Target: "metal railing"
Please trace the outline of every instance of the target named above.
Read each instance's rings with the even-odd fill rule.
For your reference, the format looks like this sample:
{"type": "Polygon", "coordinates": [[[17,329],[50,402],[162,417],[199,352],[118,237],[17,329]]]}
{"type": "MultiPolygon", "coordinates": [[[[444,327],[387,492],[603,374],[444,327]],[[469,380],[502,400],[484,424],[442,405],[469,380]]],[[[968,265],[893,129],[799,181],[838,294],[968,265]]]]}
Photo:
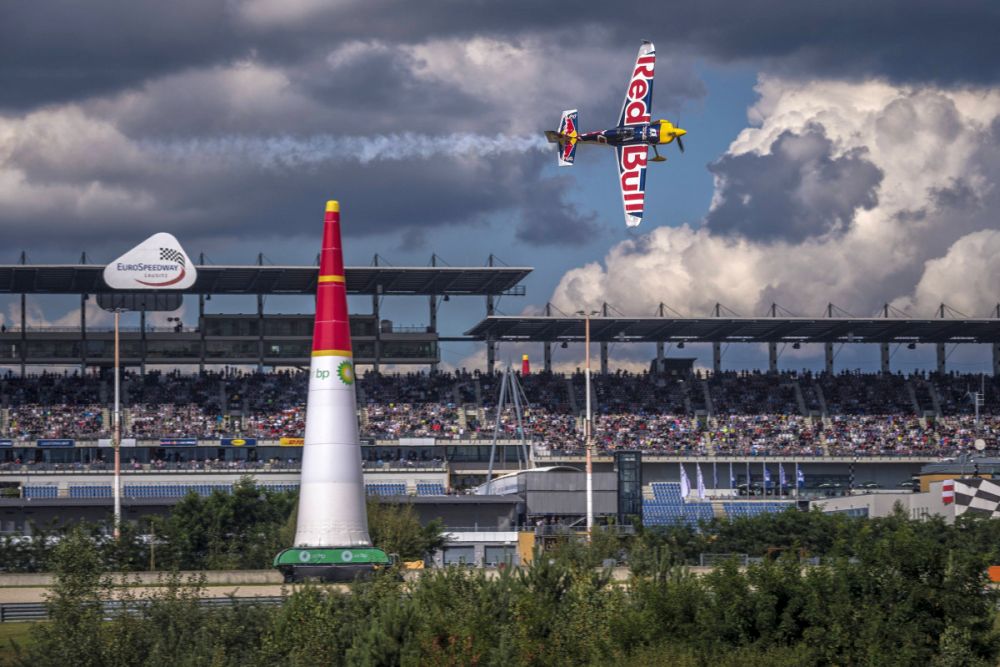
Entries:
{"type": "MultiPolygon", "coordinates": [[[[38,621],[49,619],[49,609],[47,603],[0,603],[0,623],[9,622],[38,621]]],[[[267,606],[281,605],[287,600],[284,596],[234,597],[205,598],[198,601],[199,606],[205,608],[216,608],[227,607],[240,604],[253,604],[267,606]]],[[[150,604],[149,600],[126,601],[104,601],[101,605],[105,620],[110,620],[124,614],[134,615],[139,613],[150,604]]]]}
{"type": "MultiPolygon", "coordinates": [[[[127,463],[122,466],[122,475],[216,474],[269,473],[301,473],[301,460],[293,463],[282,462],[275,464],[267,463],[209,464],[173,463],[162,466],[146,464],[135,467],[127,463]]],[[[108,475],[114,471],[109,465],[38,463],[39,464],[0,464],[0,475],[31,476],[92,475],[108,475]]],[[[423,461],[410,463],[405,461],[390,461],[384,462],[362,461],[362,469],[371,472],[446,472],[448,468],[446,462],[423,461]]]]}
{"type": "MultiPolygon", "coordinates": [[[[533,527],[534,533],[539,536],[581,535],[586,533],[586,526],[582,524],[578,525],[551,524],[549,525],[537,525],[533,527]]],[[[593,530],[619,535],[631,535],[635,534],[635,527],[630,525],[613,524],[615,525],[595,525],[593,530]]]]}

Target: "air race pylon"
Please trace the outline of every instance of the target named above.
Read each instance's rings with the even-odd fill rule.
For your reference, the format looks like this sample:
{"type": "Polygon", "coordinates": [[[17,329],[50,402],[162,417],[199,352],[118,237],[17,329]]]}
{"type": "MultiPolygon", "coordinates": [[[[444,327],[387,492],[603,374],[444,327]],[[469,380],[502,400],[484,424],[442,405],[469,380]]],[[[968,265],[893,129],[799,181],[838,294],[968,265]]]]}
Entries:
{"type": "Polygon", "coordinates": [[[281,552],[273,563],[285,576],[287,582],[312,578],[340,581],[353,579],[391,562],[383,551],[373,548],[368,530],[355,395],[355,373],[352,356],[338,201],[328,201],[326,208],[317,292],[313,344],[309,380],[298,514],[294,546],[281,552]]]}

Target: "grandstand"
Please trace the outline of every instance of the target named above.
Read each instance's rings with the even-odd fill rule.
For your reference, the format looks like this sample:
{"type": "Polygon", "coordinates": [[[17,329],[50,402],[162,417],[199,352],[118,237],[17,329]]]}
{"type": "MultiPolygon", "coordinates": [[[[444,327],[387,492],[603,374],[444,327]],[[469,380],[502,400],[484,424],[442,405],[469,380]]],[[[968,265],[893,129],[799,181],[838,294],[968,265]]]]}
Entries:
{"type": "MultiPolygon", "coordinates": [[[[1000,384],[973,376],[778,373],[730,373],[668,377],[651,374],[618,373],[594,377],[595,435],[598,450],[637,449],[649,456],[714,457],[777,456],[820,459],[834,457],[940,457],[967,449],[979,438],[993,448],[1000,432],[1000,384]],[[960,397],[970,386],[982,391],[978,422],[971,401],[960,397]]],[[[170,374],[154,372],[143,376],[126,374],[123,384],[123,431],[131,447],[125,447],[127,463],[156,470],[276,468],[298,465],[298,440],[303,436],[306,378],[302,372],[170,374]]],[[[428,375],[364,375],[358,379],[358,413],[368,466],[437,466],[447,462],[478,461],[478,452],[465,446],[493,438],[498,375],[460,372],[428,375]]],[[[108,377],[52,374],[24,378],[8,375],[0,385],[0,466],[25,465],[99,468],[105,464],[110,429],[108,377]]],[[[522,420],[539,457],[573,456],[581,451],[582,375],[539,374],[525,376],[521,381],[532,401],[522,420]]],[[[519,435],[511,410],[500,415],[500,439],[513,440],[519,435]]]]}
{"type": "MultiPolygon", "coordinates": [[[[646,485],[641,505],[648,524],[697,524],[702,520],[784,510],[792,501],[760,492],[760,467],[798,466],[805,479],[790,492],[795,500],[901,487],[925,464],[966,452],[981,438],[995,451],[1000,430],[1000,383],[997,378],[948,374],[943,353],[945,344],[991,344],[997,369],[1000,319],[932,319],[824,317],[729,318],[719,309],[709,318],[611,316],[607,306],[602,317],[591,319],[591,336],[601,347],[601,370],[592,385],[597,473],[611,473],[615,452],[641,451],[646,485]],[[879,344],[883,361],[880,373],[833,373],[832,344],[879,344]],[[777,372],[777,344],[822,344],[827,352],[826,373],[777,372]],[[892,374],[888,364],[891,344],[936,345],[939,354],[936,373],[892,374]],[[608,372],[608,345],[612,343],[655,343],[657,355],[647,373],[608,372]],[[721,369],[721,344],[768,344],[768,371],[739,374],[721,369]],[[706,373],[664,356],[664,344],[712,343],[713,371],[706,373]],[[706,500],[675,497],[680,463],[700,466],[709,480],[706,500]],[[970,389],[980,393],[977,419],[970,389]]],[[[543,371],[520,378],[530,403],[523,416],[523,435],[511,410],[501,413],[495,471],[517,470],[519,438],[529,439],[536,466],[578,466],[583,463],[582,412],[587,398],[583,375],[551,373],[551,345],[581,342],[584,319],[564,316],[510,317],[495,313],[496,298],[525,293],[520,283],[532,269],[494,265],[492,257],[485,267],[395,267],[379,266],[347,268],[347,285],[352,294],[372,297],[371,312],[351,315],[356,359],[373,370],[358,377],[358,409],[367,492],[375,497],[445,500],[484,481],[490,459],[500,375],[492,371],[499,342],[534,342],[543,345],[543,371]],[[487,370],[401,374],[378,373],[385,363],[437,366],[441,341],[483,341],[487,348],[487,370]],[[442,300],[470,296],[486,299],[486,317],[462,336],[440,336],[436,312],[442,300]],[[379,302],[386,295],[424,298],[429,303],[427,327],[399,327],[384,319],[379,302]]],[[[187,293],[198,300],[197,326],[156,330],[145,325],[123,334],[126,371],[122,382],[124,495],[133,502],[173,502],[190,492],[227,491],[246,473],[272,489],[296,489],[303,437],[306,378],[296,366],[306,366],[312,317],[264,313],[262,296],[307,295],[315,291],[316,267],[202,266],[197,283],[187,293]],[[255,314],[206,314],[205,303],[212,295],[257,295],[255,314]],[[147,363],[189,367],[192,373],[147,371],[147,363]],[[226,371],[207,370],[214,364],[225,364],[226,371]]],[[[0,362],[12,370],[0,379],[0,483],[17,489],[20,499],[48,503],[106,503],[110,497],[110,332],[86,327],[87,296],[106,292],[98,265],[0,266],[0,293],[21,294],[20,322],[0,332],[0,362]],[[64,330],[31,329],[25,320],[28,296],[67,293],[81,297],[81,327],[64,330]],[[77,373],[43,372],[58,363],[80,367],[77,373]]]]}
{"type": "Polygon", "coordinates": [[[645,525],[657,526],[676,525],[688,525],[697,529],[701,523],[717,518],[727,518],[731,519],[784,511],[795,508],[796,504],[793,500],[777,501],[732,500],[713,502],[707,499],[691,498],[683,498],[680,483],[653,482],[650,486],[650,496],[643,500],[643,521],[645,525]]]}
{"type": "MultiPolygon", "coordinates": [[[[182,293],[197,298],[198,325],[189,328],[180,323],[161,329],[146,326],[146,311],[140,312],[140,327],[121,331],[121,354],[124,365],[168,364],[173,366],[248,365],[258,367],[308,367],[312,330],[312,315],[280,315],[264,312],[264,298],[315,295],[318,271],[316,266],[263,266],[263,254],[256,265],[208,266],[201,257],[196,283],[182,293]],[[257,296],[257,311],[252,314],[207,314],[206,303],[214,295],[257,296]]],[[[441,300],[473,296],[485,298],[487,315],[493,314],[495,300],[502,295],[523,296],[526,292],[520,283],[533,269],[500,265],[491,254],[484,267],[441,266],[434,255],[430,267],[386,267],[376,254],[371,266],[345,268],[347,293],[371,297],[371,312],[350,315],[355,361],[379,369],[382,364],[423,365],[436,369],[439,362],[437,315],[441,300]],[[428,325],[419,327],[398,327],[383,317],[381,302],[384,296],[422,297],[428,300],[428,325]]],[[[84,371],[90,367],[107,368],[113,364],[113,332],[105,327],[87,327],[86,306],[92,294],[101,301],[114,292],[103,281],[103,264],[29,265],[23,252],[21,264],[0,265],[0,293],[20,295],[18,320],[0,330],[0,365],[17,366],[23,376],[30,366],[73,365],[84,371]],[[41,295],[73,295],[80,299],[80,327],[32,327],[28,325],[28,298],[41,295]]],[[[487,345],[492,360],[495,348],[492,342],[487,345]]],[[[130,295],[115,291],[114,296],[130,295]]]]}

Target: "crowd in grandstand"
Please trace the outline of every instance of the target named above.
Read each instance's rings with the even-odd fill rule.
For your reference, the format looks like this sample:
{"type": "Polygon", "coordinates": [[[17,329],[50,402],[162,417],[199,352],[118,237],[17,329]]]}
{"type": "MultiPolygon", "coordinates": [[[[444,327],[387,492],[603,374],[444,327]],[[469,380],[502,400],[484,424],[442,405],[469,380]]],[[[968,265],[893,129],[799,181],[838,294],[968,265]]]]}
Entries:
{"type": "MultiPolygon", "coordinates": [[[[993,445],[1000,430],[1000,386],[991,378],[984,382],[979,376],[779,373],[724,373],[683,377],[620,372],[593,376],[594,440],[601,450],[637,448],[656,453],[702,455],[939,455],[966,449],[979,437],[993,445]],[[975,423],[969,391],[982,391],[981,420],[975,423]]],[[[123,436],[137,439],[251,437],[266,440],[304,435],[307,375],[285,371],[272,373],[126,374],[122,383],[123,436]]],[[[395,440],[399,438],[491,439],[496,427],[495,412],[502,376],[460,371],[456,373],[366,374],[357,380],[361,436],[376,440],[395,440]]],[[[51,374],[23,377],[10,375],[0,379],[0,438],[27,440],[50,438],[94,439],[111,437],[110,397],[113,389],[108,375],[51,374]]],[[[521,377],[523,436],[551,452],[579,452],[582,447],[582,410],[586,400],[583,376],[540,373],[521,377]]],[[[519,439],[517,416],[509,399],[498,429],[500,438],[519,439]]]]}

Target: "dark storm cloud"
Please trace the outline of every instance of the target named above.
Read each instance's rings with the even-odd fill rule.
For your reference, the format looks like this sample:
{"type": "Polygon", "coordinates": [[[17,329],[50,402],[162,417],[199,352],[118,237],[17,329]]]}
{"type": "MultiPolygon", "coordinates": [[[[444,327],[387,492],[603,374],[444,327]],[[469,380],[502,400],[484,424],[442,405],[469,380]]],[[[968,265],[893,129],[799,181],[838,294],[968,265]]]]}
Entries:
{"type": "Polygon", "coordinates": [[[24,109],[46,104],[84,98],[137,85],[151,77],[194,66],[225,60],[245,52],[247,44],[238,37],[232,15],[225,0],[180,0],[168,2],[120,2],[113,0],[78,2],[74,0],[47,0],[39,2],[4,2],[0,8],[0,108],[24,109]]]}
{"type": "Polygon", "coordinates": [[[360,55],[333,68],[325,59],[313,59],[290,71],[290,79],[298,91],[332,111],[328,123],[353,134],[363,134],[404,130],[436,133],[482,129],[486,120],[494,118],[498,110],[454,87],[437,82],[415,79],[413,72],[416,64],[413,57],[399,50],[367,48],[360,55]]]}
{"type": "MultiPolygon", "coordinates": [[[[74,170],[56,170],[47,162],[19,165],[32,181],[85,193],[97,182],[106,190],[124,193],[120,201],[137,202],[137,206],[115,205],[97,209],[70,205],[53,217],[48,207],[33,213],[0,211],[0,224],[7,244],[17,247],[37,247],[51,244],[55,238],[71,246],[92,243],[95,234],[108,235],[126,233],[131,237],[167,230],[194,240],[203,237],[261,238],[288,237],[312,232],[316,222],[316,203],[334,197],[345,201],[345,233],[350,236],[393,235],[414,240],[414,231],[423,232],[449,225],[487,225],[489,215],[499,213],[516,217],[535,200],[522,198],[525,181],[542,193],[552,193],[557,200],[546,205],[558,208],[558,188],[540,174],[542,160],[530,153],[497,160],[446,159],[439,155],[403,160],[375,160],[364,164],[351,160],[331,160],[292,169],[228,162],[191,167],[199,163],[148,159],[131,171],[120,164],[100,162],[74,170]]],[[[575,209],[566,206],[556,223],[571,224],[575,209]]],[[[581,215],[583,226],[590,221],[581,215]]]]}
{"type": "MultiPolygon", "coordinates": [[[[789,75],[845,78],[884,77],[897,82],[929,82],[938,84],[993,83],[1000,79],[1000,4],[990,0],[950,3],[928,0],[846,0],[841,2],[768,0],[752,3],[709,0],[663,3],[638,15],[608,10],[605,5],[576,6],[569,12],[563,4],[530,2],[458,3],[435,0],[414,5],[394,0],[331,4],[327,9],[277,21],[253,9],[270,3],[227,0],[182,0],[168,3],[54,0],[43,2],[6,2],[0,13],[0,108],[22,109],[134,87],[158,75],[250,57],[293,69],[301,62],[344,41],[377,39],[400,45],[420,43],[429,39],[486,36],[515,41],[526,36],[540,37],[551,43],[629,50],[640,37],[655,39],[661,54],[671,53],[747,64],[789,75]]],[[[567,62],[553,62],[553,68],[573,66],[567,62]]],[[[282,2],[272,0],[280,15],[282,2]]]]}
{"type": "Polygon", "coordinates": [[[792,75],[843,78],[884,77],[896,82],[965,83],[993,83],[1000,79],[1000,5],[991,0],[945,3],[934,0],[843,0],[763,0],[751,3],[735,3],[730,0],[703,0],[660,3],[639,14],[611,11],[603,4],[576,5],[568,12],[563,4],[523,1],[457,4],[442,0],[421,3],[419,12],[406,11],[398,0],[371,0],[352,7],[337,7],[300,29],[318,34],[335,28],[339,34],[369,35],[405,42],[447,36],[549,34],[553,40],[590,42],[595,46],[635,43],[640,38],[654,39],[661,54],[671,52],[702,56],[724,62],[740,62],[792,75]],[[406,21],[385,20],[405,11],[406,21]]]}
{"type": "Polygon", "coordinates": [[[976,192],[966,180],[961,178],[954,180],[950,186],[938,188],[931,188],[930,193],[930,198],[939,208],[960,209],[965,210],[975,208],[981,203],[976,192]]]}
{"type": "Polygon", "coordinates": [[[593,242],[603,228],[598,224],[596,214],[582,212],[571,202],[567,200],[566,194],[575,187],[573,180],[566,177],[554,177],[530,184],[529,188],[521,202],[522,212],[522,221],[516,231],[516,239],[530,244],[543,245],[578,246],[593,242]]]}
{"type": "Polygon", "coordinates": [[[739,61],[777,72],[807,77],[858,78],[878,77],[897,82],[933,83],[944,85],[967,83],[988,84],[1000,81],[1000,4],[989,0],[976,0],[958,3],[942,3],[935,0],[848,0],[839,2],[767,0],[751,3],[734,3],[723,0],[691,2],[677,18],[671,11],[660,14],[678,20],[668,39],[660,39],[665,48],[669,44],[690,48],[721,61],[739,61]]]}
{"type": "Polygon", "coordinates": [[[739,235],[756,240],[797,242],[832,232],[846,232],[857,209],[870,209],[877,204],[876,190],[882,179],[882,172],[865,158],[864,152],[853,151],[841,157],[832,157],[832,144],[821,128],[812,126],[803,135],[785,131],[775,142],[769,155],[750,153],[724,156],[708,167],[719,183],[717,192],[720,202],[707,216],[706,223],[712,231],[739,235]]]}

